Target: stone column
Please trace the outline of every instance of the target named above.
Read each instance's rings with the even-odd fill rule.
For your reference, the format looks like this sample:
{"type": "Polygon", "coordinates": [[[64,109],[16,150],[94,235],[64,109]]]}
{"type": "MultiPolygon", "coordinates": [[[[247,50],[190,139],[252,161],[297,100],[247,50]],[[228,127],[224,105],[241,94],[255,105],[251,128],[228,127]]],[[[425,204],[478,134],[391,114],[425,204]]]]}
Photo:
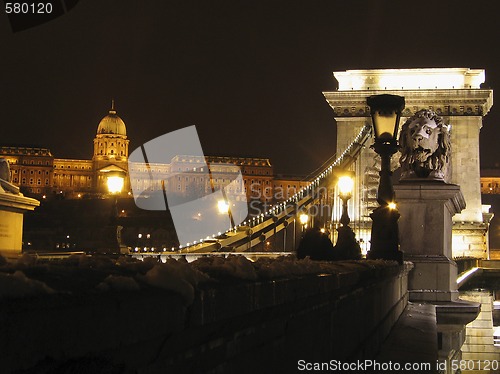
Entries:
{"type": "Polygon", "coordinates": [[[409,278],[410,301],[425,301],[430,302],[453,301],[458,299],[456,263],[452,259],[452,216],[465,209],[465,201],[458,185],[435,182],[403,183],[394,186],[398,207],[401,217],[399,221],[400,247],[404,254],[404,260],[413,262],[415,266],[409,278]]]}

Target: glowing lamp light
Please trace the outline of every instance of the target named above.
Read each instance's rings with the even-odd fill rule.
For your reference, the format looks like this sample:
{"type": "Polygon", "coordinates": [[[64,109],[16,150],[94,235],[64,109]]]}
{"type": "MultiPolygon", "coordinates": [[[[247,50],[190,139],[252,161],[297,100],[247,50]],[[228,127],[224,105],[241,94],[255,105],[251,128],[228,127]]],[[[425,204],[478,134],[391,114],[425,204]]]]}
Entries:
{"type": "Polygon", "coordinates": [[[307,214],[303,213],[304,214],[300,214],[299,219],[299,220],[302,225],[306,225],[308,223],[309,217],[307,214]]]}
{"type": "Polygon", "coordinates": [[[114,194],[118,194],[122,191],[124,184],[124,178],[120,176],[108,176],[107,179],[107,185],[109,193],[114,194]]]}
{"type": "Polygon", "coordinates": [[[396,203],[392,202],[391,201],[388,205],[389,209],[393,210],[397,208],[397,207],[396,203]]]}
{"type": "Polygon", "coordinates": [[[352,193],[354,186],[354,179],[349,176],[343,176],[339,178],[338,183],[339,190],[340,194],[345,195],[349,195],[352,193]]]}
{"type": "Polygon", "coordinates": [[[229,204],[224,200],[219,200],[217,204],[218,206],[218,210],[220,214],[228,214],[229,210],[229,204]]]}
{"type": "Polygon", "coordinates": [[[402,110],[404,109],[405,103],[404,97],[393,95],[376,95],[367,98],[367,104],[370,106],[372,119],[375,135],[375,141],[382,141],[391,140],[395,141],[397,134],[402,110]]]}

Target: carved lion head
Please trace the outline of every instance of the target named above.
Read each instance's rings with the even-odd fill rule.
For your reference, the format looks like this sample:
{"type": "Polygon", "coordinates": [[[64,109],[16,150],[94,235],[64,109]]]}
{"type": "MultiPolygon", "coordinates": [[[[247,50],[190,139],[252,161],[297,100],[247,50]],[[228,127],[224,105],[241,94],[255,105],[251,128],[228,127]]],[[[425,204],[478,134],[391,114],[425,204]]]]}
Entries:
{"type": "Polygon", "coordinates": [[[400,162],[402,170],[401,179],[414,178],[427,178],[441,180],[446,179],[451,147],[450,139],[447,127],[443,122],[443,119],[434,112],[430,110],[420,110],[407,120],[402,127],[399,138],[400,149],[401,153],[400,162]]]}

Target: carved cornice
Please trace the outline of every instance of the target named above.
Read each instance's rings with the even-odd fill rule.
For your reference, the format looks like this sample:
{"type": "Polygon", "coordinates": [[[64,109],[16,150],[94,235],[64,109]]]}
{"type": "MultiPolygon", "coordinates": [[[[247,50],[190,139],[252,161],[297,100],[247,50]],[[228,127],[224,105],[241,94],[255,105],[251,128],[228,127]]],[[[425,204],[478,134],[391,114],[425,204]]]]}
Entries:
{"type": "Polygon", "coordinates": [[[493,90],[485,89],[430,89],[428,90],[377,90],[343,91],[323,92],[324,96],[328,103],[333,108],[335,117],[370,117],[369,107],[366,104],[366,98],[372,95],[385,94],[391,94],[404,96],[406,104],[402,115],[406,117],[412,116],[416,112],[422,109],[430,109],[442,116],[485,116],[489,111],[493,104],[493,90]]]}

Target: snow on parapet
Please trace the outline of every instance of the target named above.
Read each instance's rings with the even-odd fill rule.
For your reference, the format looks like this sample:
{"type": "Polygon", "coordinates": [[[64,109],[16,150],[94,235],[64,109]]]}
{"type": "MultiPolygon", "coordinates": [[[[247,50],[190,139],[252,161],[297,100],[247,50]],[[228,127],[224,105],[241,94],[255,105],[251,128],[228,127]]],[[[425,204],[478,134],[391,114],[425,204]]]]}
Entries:
{"type": "Polygon", "coordinates": [[[221,283],[250,282],[283,279],[324,274],[335,274],[349,272],[356,273],[368,269],[388,267],[387,262],[379,260],[369,260],[361,262],[332,262],[314,261],[307,258],[299,260],[293,255],[274,258],[259,258],[255,263],[240,255],[231,255],[226,258],[222,256],[206,256],[189,263],[184,258],[177,260],[170,258],[163,262],[157,257],[152,257],[142,261],[123,256],[116,260],[108,257],[74,255],[62,260],[42,261],[24,254],[17,262],[6,262],[0,255],[0,300],[33,296],[43,297],[48,294],[76,294],[80,292],[137,292],[149,288],[158,288],[170,291],[180,296],[185,305],[191,305],[201,284],[209,282],[221,283]]]}

